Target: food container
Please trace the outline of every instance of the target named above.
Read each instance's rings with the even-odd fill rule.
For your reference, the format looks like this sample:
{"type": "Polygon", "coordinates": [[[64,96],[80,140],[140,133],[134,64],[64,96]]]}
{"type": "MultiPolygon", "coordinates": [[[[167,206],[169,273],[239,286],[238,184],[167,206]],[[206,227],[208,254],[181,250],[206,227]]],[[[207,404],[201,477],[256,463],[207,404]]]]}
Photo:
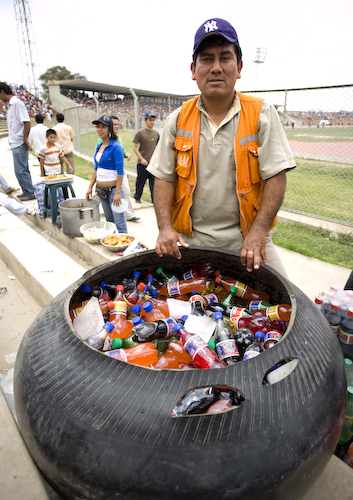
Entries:
{"type": "Polygon", "coordinates": [[[81,236],[80,227],[86,223],[97,221],[100,221],[99,205],[99,201],[93,198],[91,200],[75,198],[72,198],[59,203],[59,206],[63,233],[71,237],[77,237],[81,236]]]}
{"type": "Polygon", "coordinates": [[[119,240],[124,240],[126,237],[131,239],[132,240],[128,242],[123,244],[119,244],[111,245],[104,243],[105,238],[107,237],[103,237],[100,242],[101,242],[102,246],[103,246],[109,250],[115,252],[121,252],[125,250],[135,239],[135,237],[128,234],[118,233],[114,235],[119,240]]]}
{"type": "Polygon", "coordinates": [[[303,292],[268,266],[261,264],[259,271],[248,273],[234,252],[197,247],[181,248],[182,259],[165,256],[161,258],[152,249],[92,268],[47,305],[26,332],[16,358],[14,385],[15,402],[19,428],[30,453],[44,477],[64,498],[93,500],[113,498],[156,500],[248,500],[299,499],[306,493],[324,470],[336,447],[344,419],[346,395],[346,379],[342,353],[335,334],[323,315],[303,292]],[[80,288],[83,283],[93,287],[103,281],[115,285],[138,269],[143,280],[161,266],[166,272],[180,275],[204,262],[210,262],[227,276],[231,276],[269,294],[271,303],[287,303],[292,305],[291,317],[281,342],[252,359],[219,369],[205,370],[155,370],[111,358],[83,342],[75,332],[69,313],[69,303],[77,303],[87,298],[80,288]],[[245,398],[239,407],[217,414],[191,415],[173,419],[172,411],[179,398],[193,389],[211,386],[226,387],[240,392],[245,398]],[[264,378],[270,369],[288,357],[298,361],[294,370],[276,384],[264,384],[264,378]]]}
{"type": "Polygon", "coordinates": [[[103,221],[97,222],[90,222],[85,224],[80,227],[80,231],[84,237],[89,243],[94,244],[100,244],[101,240],[107,236],[113,234],[117,229],[115,224],[111,222],[103,221]]]}

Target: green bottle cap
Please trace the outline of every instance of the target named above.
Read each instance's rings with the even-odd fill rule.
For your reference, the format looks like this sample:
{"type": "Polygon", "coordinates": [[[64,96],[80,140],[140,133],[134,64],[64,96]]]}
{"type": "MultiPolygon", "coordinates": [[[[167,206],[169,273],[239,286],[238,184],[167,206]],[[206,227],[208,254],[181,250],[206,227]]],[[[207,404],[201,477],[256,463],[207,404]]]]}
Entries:
{"type": "Polygon", "coordinates": [[[163,269],[160,267],[156,269],[156,273],[159,274],[163,273],[163,269]]]}
{"type": "Polygon", "coordinates": [[[353,386],[348,386],[347,388],[347,392],[348,398],[351,398],[349,399],[353,398],[353,386]]]}
{"type": "Polygon", "coordinates": [[[351,366],[353,362],[352,361],[351,359],[347,358],[345,358],[344,361],[346,366],[351,366]]]}
{"type": "Polygon", "coordinates": [[[231,286],[230,288],[230,292],[232,293],[236,293],[237,292],[237,288],[235,286],[231,286]]]}
{"type": "Polygon", "coordinates": [[[123,344],[123,340],[120,338],[114,338],[112,341],[112,349],[117,349],[121,348],[123,344]]]}
{"type": "Polygon", "coordinates": [[[215,350],[216,346],[216,344],[214,340],[210,340],[209,342],[208,340],[208,346],[213,350],[215,350]]]}

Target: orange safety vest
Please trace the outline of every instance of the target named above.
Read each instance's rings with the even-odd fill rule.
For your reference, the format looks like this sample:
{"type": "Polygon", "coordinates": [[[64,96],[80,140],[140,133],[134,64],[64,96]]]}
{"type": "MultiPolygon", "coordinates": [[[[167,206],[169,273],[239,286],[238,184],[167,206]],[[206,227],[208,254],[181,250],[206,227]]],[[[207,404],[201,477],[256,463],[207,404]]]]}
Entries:
{"type": "MultiPolygon", "coordinates": [[[[250,96],[238,92],[241,108],[237,133],[234,139],[234,147],[236,167],[236,189],[239,202],[240,218],[240,224],[243,237],[247,235],[259,208],[263,190],[266,181],[261,179],[260,175],[257,150],[259,146],[258,139],[258,122],[261,110],[263,99],[250,96]]],[[[172,218],[174,230],[193,237],[192,224],[190,212],[197,180],[197,168],[199,141],[201,121],[201,113],[196,105],[199,96],[187,101],[183,105],[178,118],[176,139],[174,145],[176,152],[176,173],[178,177],[176,181],[175,199],[172,209],[172,218]]],[[[271,228],[276,224],[277,216],[271,228]]]]}

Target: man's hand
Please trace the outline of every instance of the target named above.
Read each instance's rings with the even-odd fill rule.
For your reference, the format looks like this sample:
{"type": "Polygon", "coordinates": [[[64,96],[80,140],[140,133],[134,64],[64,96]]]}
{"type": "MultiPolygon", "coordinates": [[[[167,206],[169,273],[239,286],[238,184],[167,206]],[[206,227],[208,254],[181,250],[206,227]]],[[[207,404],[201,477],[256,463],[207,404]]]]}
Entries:
{"type": "Polygon", "coordinates": [[[32,148],[27,138],[26,140],[25,138],[24,142],[26,146],[29,151],[32,151],[32,148]]]}
{"type": "Polygon", "coordinates": [[[163,258],[163,255],[168,255],[181,259],[182,257],[177,243],[179,243],[186,248],[190,246],[185,241],[172,227],[168,230],[161,230],[158,236],[155,249],[158,256],[163,258]]]}
{"type": "Polygon", "coordinates": [[[145,166],[148,166],[148,162],[143,158],[141,160],[141,164],[145,166]]]}
{"type": "Polygon", "coordinates": [[[260,267],[261,257],[265,264],[268,264],[266,254],[266,232],[262,232],[250,229],[249,233],[244,240],[242,248],[240,255],[241,262],[244,267],[246,267],[248,272],[259,269],[260,267]]]}

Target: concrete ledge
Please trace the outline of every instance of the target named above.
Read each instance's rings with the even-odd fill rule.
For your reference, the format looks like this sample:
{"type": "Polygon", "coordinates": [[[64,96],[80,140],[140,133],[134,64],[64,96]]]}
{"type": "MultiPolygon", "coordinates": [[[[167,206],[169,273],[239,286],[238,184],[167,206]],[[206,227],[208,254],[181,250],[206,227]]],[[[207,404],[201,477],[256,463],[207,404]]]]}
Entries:
{"type": "Polygon", "coordinates": [[[44,306],[64,289],[69,286],[86,272],[86,269],[78,264],[28,226],[19,218],[3,210],[0,219],[0,256],[14,272],[17,277],[40,305],[44,306]]]}

